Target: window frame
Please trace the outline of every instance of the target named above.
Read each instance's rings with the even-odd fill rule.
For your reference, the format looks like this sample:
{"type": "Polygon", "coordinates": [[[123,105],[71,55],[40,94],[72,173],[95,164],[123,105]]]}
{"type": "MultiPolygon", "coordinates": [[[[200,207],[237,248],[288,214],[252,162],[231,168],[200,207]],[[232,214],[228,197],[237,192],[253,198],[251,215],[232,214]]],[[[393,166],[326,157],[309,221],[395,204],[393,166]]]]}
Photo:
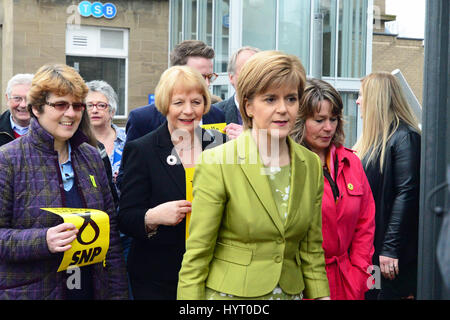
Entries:
{"type": "Polygon", "coordinates": [[[72,28],[69,24],[66,28],[66,39],[65,56],[72,56],[89,57],[98,58],[106,58],[125,59],[124,99],[124,114],[115,114],[113,118],[118,120],[127,119],[128,117],[128,87],[129,81],[128,77],[129,59],[129,28],[122,28],[98,26],[82,25],[76,28],[72,28]],[[104,48],[100,48],[101,30],[114,31],[119,31],[123,32],[123,42],[124,46],[123,49],[104,48]],[[87,47],[78,49],[72,45],[71,41],[74,34],[77,35],[83,35],[87,37],[87,47]],[[93,40],[90,43],[89,39],[93,40]]]}

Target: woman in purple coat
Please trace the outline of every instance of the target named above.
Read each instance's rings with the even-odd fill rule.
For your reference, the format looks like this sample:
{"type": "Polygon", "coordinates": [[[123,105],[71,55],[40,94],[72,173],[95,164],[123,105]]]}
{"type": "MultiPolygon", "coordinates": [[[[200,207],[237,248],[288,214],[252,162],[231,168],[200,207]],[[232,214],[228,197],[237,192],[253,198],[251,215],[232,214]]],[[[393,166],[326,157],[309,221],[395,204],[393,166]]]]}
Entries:
{"type": "Polygon", "coordinates": [[[84,102],[88,89],[80,75],[72,68],[65,65],[45,65],[38,70],[34,77],[28,96],[28,109],[32,117],[29,134],[0,148],[0,299],[126,299],[128,294],[124,263],[114,211],[114,206],[107,178],[101,158],[96,148],[96,141],[89,129],[89,121],[84,102]],[[78,286],[68,286],[70,273],[57,270],[65,251],[69,250],[79,231],[73,224],[66,223],[57,215],[45,211],[40,208],[59,208],[61,207],[97,209],[108,213],[110,222],[110,236],[109,249],[104,262],[79,268],[78,286]]]}

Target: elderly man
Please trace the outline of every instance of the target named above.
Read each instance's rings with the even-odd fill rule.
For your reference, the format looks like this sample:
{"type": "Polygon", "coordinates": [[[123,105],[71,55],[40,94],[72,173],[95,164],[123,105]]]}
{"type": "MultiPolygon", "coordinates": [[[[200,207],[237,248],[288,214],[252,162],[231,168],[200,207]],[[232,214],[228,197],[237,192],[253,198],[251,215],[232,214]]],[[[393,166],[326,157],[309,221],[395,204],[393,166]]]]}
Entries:
{"type": "MultiPolygon", "coordinates": [[[[236,138],[242,131],[242,120],[236,95],[236,93],[228,99],[215,104],[214,106],[222,109],[225,115],[225,120],[227,124],[225,131],[230,139],[236,138]]],[[[230,57],[227,70],[230,82],[234,89],[236,90],[237,83],[239,74],[242,67],[248,59],[256,53],[260,51],[259,49],[247,46],[239,49],[230,57]]]]}
{"type": "Polygon", "coordinates": [[[17,74],[8,81],[5,97],[8,108],[0,117],[0,146],[12,141],[17,138],[27,133],[30,120],[30,115],[27,109],[27,94],[30,88],[33,77],[33,74],[17,74]]]}
{"type": "MultiPolygon", "coordinates": [[[[203,42],[198,40],[187,40],[176,45],[170,56],[170,62],[171,66],[180,65],[186,65],[199,71],[203,76],[208,86],[217,78],[217,74],[213,73],[213,67],[214,49],[203,42]]],[[[150,104],[142,107],[137,108],[131,111],[126,126],[127,142],[138,138],[156,129],[165,121],[165,117],[157,110],[154,104],[150,104]]],[[[216,107],[212,107],[208,113],[203,116],[202,120],[203,124],[222,123],[226,121],[222,110],[216,107]]]]}

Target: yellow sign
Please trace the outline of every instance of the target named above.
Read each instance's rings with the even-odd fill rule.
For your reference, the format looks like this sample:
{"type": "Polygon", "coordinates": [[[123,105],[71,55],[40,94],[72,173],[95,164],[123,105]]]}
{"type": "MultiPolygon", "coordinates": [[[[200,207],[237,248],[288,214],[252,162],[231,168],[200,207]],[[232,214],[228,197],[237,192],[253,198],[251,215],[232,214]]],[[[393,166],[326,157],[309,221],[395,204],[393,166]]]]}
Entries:
{"type": "MultiPolygon", "coordinates": [[[[195,168],[185,168],[186,184],[186,200],[191,202],[192,204],[193,198],[193,178],[195,170],[195,168]]],[[[189,236],[189,227],[191,215],[191,212],[190,212],[186,214],[186,241],[189,236]]]]}
{"type": "Polygon", "coordinates": [[[83,266],[98,263],[104,261],[109,247],[110,235],[110,223],[108,214],[102,211],[93,209],[65,208],[41,208],[41,209],[58,215],[62,217],[65,223],[72,223],[79,230],[76,239],[71,244],[71,248],[64,252],[64,257],[57,271],[63,271],[73,266],[83,266]]]}
{"type": "Polygon", "coordinates": [[[227,124],[225,123],[217,123],[213,124],[205,124],[201,126],[203,129],[208,130],[215,130],[219,131],[224,134],[227,132],[223,131],[227,124]]]}
{"type": "Polygon", "coordinates": [[[352,184],[350,182],[348,185],[348,189],[352,191],[354,188],[352,184]]]}

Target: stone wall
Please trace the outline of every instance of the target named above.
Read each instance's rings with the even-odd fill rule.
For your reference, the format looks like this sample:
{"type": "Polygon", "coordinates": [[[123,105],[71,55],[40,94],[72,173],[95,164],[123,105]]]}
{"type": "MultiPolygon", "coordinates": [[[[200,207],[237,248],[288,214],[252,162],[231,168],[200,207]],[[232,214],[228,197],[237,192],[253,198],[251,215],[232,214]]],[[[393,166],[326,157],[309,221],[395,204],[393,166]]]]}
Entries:
{"type": "Polygon", "coordinates": [[[373,34],[373,40],[372,63],[372,71],[384,71],[391,72],[396,69],[400,69],[414,93],[420,103],[422,104],[422,100],[424,60],[424,51],[423,40],[419,39],[411,39],[399,38],[394,35],[373,34]]]}

